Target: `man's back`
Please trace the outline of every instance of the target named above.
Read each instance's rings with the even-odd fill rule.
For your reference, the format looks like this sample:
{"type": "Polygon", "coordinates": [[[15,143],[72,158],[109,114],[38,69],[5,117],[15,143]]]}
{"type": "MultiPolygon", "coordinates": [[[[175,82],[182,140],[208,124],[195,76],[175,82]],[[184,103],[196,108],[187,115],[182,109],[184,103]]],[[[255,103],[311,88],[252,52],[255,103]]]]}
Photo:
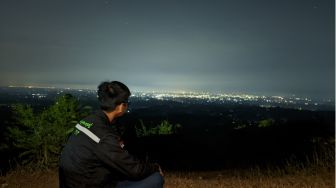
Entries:
{"type": "Polygon", "coordinates": [[[138,180],[143,178],[158,170],[156,165],[142,163],[129,154],[126,150],[123,150],[119,143],[119,136],[115,130],[115,124],[110,124],[103,111],[98,111],[98,112],[80,121],[79,125],[82,130],[83,131],[77,130],[70,137],[62,152],[60,160],[60,187],[103,187],[107,185],[115,185],[118,181],[122,181],[128,179],[138,180]],[[83,132],[85,129],[94,135],[90,137],[87,133],[83,132]],[[98,140],[92,139],[95,135],[98,140]]]}
{"type": "MultiPolygon", "coordinates": [[[[69,187],[78,187],[82,185],[100,186],[108,181],[112,179],[116,179],[118,177],[110,178],[111,172],[107,169],[108,167],[102,163],[96,155],[99,143],[97,143],[85,134],[76,129],[74,133],[70,136],[68,141],[62,152],[60,160],[60,175],[64,174],[66,176],[65,180],[66,184],[73,185],[69,187]]],[[[88,129],[97,136],[104,137],[109,133],[113,135],[112,129],[102,122],[103,118],[103,114],[98,112],[98,113],[89,116],[81,121],[80,120],[80,125],[88,129]]]]}

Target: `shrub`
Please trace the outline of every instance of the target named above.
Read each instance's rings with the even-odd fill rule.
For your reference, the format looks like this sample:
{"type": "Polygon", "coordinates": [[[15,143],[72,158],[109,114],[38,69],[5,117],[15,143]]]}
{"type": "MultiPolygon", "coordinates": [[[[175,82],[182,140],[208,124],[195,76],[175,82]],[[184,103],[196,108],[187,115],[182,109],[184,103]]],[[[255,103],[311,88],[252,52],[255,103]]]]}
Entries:
{"type": "Polygon", "coordinates": [[[166,120],[162,121],[159,125],[155,126],[156,127],[149,128],[145,126],[142,120],[140,120],[140,126],[136,126],[136,133],[138,137],[148,136],[155,135],[169,135],[176,134],[181,127],[183,127],[179,124],[176,124],[174,125],[170,123],[166,120]]]}
{"type": "Polygon", "coordinates": [[[259,121],[258,127],[261,128],[269,127],[273,125],[274,125],[275,121],[275,120],[271,118],[267,118],[269,119],[266,119],[259,121]]]}
{"type": "Polygon", "coordinates": [[[8,127],[8,134],[9,138],[12,142],[14,148],[18,149],[20,162],[24,165],[40,168],[46,168],[51,166],[55,166],[58,162],[58,157],[61,151],[62,147],[66,141],[68,136],[73,130],[74,126],[80,118],[87,114],[89,112],[82,112],[79,107],[78,101],[72,96],[66,93],[66,95],[59,97],[53,105],[39,113],[34,113],[32,108],[27,105],[18,104],[12,106],[17,126],[8,127]]]}

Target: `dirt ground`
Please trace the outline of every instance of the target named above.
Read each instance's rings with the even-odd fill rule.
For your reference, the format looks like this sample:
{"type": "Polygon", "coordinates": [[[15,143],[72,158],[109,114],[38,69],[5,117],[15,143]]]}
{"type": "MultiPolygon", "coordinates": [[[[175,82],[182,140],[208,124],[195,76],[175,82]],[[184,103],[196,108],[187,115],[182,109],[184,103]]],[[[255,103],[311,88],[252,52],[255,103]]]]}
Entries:
{"type": "MultiPolygon", "coordinates": [[[[260,171],[257,169],[253,169],[249,170],[225,170],[221,171],[199,172],[165,172],[165,188],[235,188],[335,188],[335,173],[334,169],[327,169],[315,171],[316,172],[310,170],[309,173],[303,170],[299,172],[288,174],[282,172],[280,173],[272,171],[260,171]]],[[[5,176],[0,176],[0,182],[1,188],[56,188],[58,187],[58,175],[57,170],[35,171],[26,170],[20,169],[22,170],[15,170],[10,172],[5,176]]]]}

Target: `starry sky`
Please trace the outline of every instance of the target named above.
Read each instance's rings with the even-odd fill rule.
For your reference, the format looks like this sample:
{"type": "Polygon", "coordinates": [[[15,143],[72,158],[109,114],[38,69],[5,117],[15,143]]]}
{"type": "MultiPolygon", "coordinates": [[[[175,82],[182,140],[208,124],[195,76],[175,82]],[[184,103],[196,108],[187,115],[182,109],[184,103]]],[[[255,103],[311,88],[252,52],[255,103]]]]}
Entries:
{"type": "Polygon", "coordinates": [[[32,0],[28,1],[10,0],[0,0],[0,85],[31,85],[95,89],[101,81],[118,80],[129,86],[131,90],[170,90],[201,91],[274,95],[295,95],[324,99],[335,99],[335,0],[150,0],[32,0]]]}

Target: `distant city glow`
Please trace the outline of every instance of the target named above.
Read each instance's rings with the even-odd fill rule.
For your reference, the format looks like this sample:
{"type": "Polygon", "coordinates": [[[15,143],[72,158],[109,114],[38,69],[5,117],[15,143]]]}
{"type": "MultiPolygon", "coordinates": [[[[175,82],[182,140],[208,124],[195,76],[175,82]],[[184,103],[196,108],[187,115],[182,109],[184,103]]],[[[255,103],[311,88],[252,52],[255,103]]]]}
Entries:
{"type": "MultiPolygon", "coordinates": [[[[257,106],[265,108],[271,108],[278,107],[287,108],[315,110],[326,107],[326,106],[330,109],[335,107],[334,101],[329,99],[316,101],[307,97],[300,97],[296,95],[288,96],[273,96],[244,94],[228,93],[195,92],[187,91],[133,91],[129,101],[136,100],[149,101],[153,100],[162,101],[170,101],[185,104],[213,104],[224,105],[231,104],[248,105],[257,106]]],[[[97,96],[96,90],[88,89],[57,88],[53,87],[25,86],[23,87],[17,86],[8,86],[7,88],[19,89],[22,88],[28,90],[30,95],[18,94],[18,97],[22,97],[26,99],[30,98],[40,100],[47,98],[49,94],[63,95],[66,93],[74,94],[77,98],[92,98],[97,96]]]]}

